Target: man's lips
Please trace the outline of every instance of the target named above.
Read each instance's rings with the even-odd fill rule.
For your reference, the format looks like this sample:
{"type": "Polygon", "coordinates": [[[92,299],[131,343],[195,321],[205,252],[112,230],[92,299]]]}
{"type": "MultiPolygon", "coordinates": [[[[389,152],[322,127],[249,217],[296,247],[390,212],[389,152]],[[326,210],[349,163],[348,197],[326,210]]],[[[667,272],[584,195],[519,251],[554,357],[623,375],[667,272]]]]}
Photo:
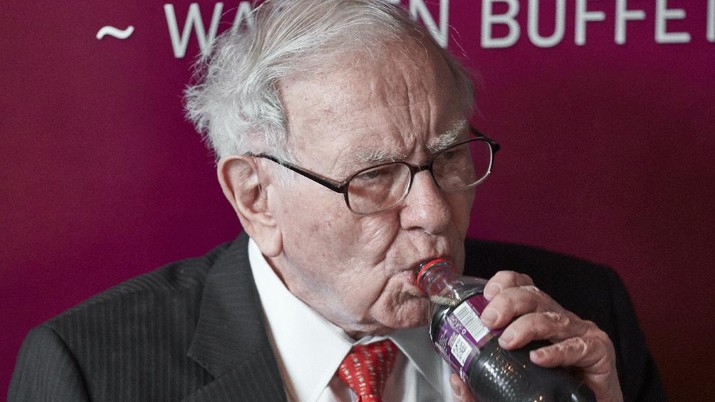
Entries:
{"type": "Polygon", "coordinates": [[[416,279],[418,274],[422,269],[422,268],[428,264],[434,263],[440,261],[451,261],[447,256],[443,255],[439,255],[420,260],[419,262],[413,265],[411,269],[414,274],[416,279]]]}
{"type": "Polygon", "coordinates": [[[418,297],[427,297],[426,293],[422,290],[417,282],[417,276],[422,267],[426,264],[439,259],[448,259],[441,255],[439,256],[434,256],[419,260],[418,262],[408,265],[410,267],[398,272],[395,276],[401,278],[404,282],[408,284],[410,288],[408,291],[418,297]]]}
{"type": "Polygon", "coordinates": [[[391,275],[394,278],[399,280],[408,286],[409,288],[408,292],[418,297],[427,297],[427,293],[424,293],[417,282],[417,275],[425,264],[438,259],[448,259],[448,257],[443,254],[438,254],[416,260],[414,263],[404,265],[407,267],[398,271],[391,275]]]}

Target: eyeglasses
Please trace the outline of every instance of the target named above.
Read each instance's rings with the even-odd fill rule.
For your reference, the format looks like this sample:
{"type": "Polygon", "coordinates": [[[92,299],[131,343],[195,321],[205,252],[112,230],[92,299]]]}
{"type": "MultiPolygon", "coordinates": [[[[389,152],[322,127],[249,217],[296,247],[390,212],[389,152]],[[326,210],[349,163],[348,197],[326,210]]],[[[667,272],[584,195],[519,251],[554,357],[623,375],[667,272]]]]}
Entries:
{"type": "Polygon", "coordinates": [[[336,192],[343,194],[347,206],[354,213],[364,215],[386,211],[400,204],[409,193],[415,174],[426,170],[430,172],[434,181],[441,190],[447,192],[455,192],[467,190],[481,183],[490,174],[495,153],[501,148],[499,144],[470,126],[470,130],[474,137],[450,146],[434,154],[430,160],[420,166],[404,162],[387,162],[360,170],[343,181],[336,181],[281,160],[267,154],[247,154],[250,156],[268,159],[336,192]]]}

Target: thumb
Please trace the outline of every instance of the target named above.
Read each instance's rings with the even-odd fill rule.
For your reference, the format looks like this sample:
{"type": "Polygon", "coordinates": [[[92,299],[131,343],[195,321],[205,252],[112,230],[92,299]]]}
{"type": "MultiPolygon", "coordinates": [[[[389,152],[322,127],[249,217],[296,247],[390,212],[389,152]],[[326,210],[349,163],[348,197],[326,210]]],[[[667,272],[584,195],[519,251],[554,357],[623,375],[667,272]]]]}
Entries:
{"type": "Polygon", "coordinates": [[[456,374],[452,374],[450,377],[450,383],[452,390],[453,394],[454,402],[477,402],[473,395],[467,384],[462,381],[460,377],[456,374]]]}

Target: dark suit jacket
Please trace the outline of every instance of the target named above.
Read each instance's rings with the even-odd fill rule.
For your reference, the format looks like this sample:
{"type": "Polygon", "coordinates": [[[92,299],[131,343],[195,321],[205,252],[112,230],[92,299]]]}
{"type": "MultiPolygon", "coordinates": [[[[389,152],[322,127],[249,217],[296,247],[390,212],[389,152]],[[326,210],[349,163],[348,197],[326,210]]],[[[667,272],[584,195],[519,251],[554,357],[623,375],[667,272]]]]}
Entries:
{"type": "MultiPolygon", "coordinates": [[[[277,365],[267,338],[258,296],[248,261],[246,235],[242,234],[236,241],[222,245],[201,258],[177,262],[121,284],[89,300],[32,330],[25,340],[19,354],[8,397],[9,401],[282,401],[286,399],[277,365]]],[[[664,399],[659,379],[622,283],[611,270],[576,259],[526,247],[467,240],[467,273],[488,278],[499,269],[517,270],[531,275],[536,284],[568,309],[583,317],[594,321],[610,335],[615,345],[621,384],[626,400],[655,401],[664,399]]]]}

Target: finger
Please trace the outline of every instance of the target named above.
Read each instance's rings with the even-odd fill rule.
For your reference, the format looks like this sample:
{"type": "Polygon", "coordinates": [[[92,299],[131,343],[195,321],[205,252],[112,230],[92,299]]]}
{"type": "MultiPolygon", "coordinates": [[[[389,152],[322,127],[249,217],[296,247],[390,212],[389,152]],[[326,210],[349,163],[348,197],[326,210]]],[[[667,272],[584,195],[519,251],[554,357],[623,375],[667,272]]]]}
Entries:
{"type": "Polygon", "coordinates": [[[595,375],[608,373],[611,369],[611,362],[615,360],[612,343],[606,334],[599,330],[593,330],[581,336],[577,336],[560,341],[551,345],[542,347],[531,352],[530,356],[532,361],[539,365],[547,367],[565,366],[574,367],[578,367],[590,373],[595,375]]]}
{"type": "Polygon", "coordinates": [[[569,312],[563,312],[546,311],[525,314],[515,320],[505,328],[499,339],[500,346],[506,349],[511,349],[521,347],[534,340],[548,340],[554,343],[562,341],[566,339],[583,336],[590,330],[596,326],[593,323],[583,320],[569,312]]]}
{"type": "Polygon", "coordinates": [[[622,401],[622,396],[620,392],[620,386],[615,365],[615,353],[612,343],[606,334],[600,330],[588,331],[585,336],[567,339],[552,345],[544,347],[531,351],[530,358],[535,364],[546,367],[555,367],[562,366],[578,368],[579,375],[593,391],[599,401],[622,401]]]}
{"type": "Polygon", "coordinates": [[[507,325],[516,318],[529,313],[551,311],[561,312],[566,311],[549,296],[533,285],[523,285],[518,287],[511,287],[503,290],[491,300],[482,313],[482,320],[484,324],[491,328],[501,328],[507,325]]]}
{"type": "Polygon", "coordinates": [[[460,377],[456,374],[452,374],[450,377],[450,384],[452,389],[454,400],[456,402],[476,402],[476,400],[472,394],[467,384],[462,381],[460,377]]]}
{"type": "Polygon", "coordinates": [[[527,275],[511,271],[498,271],[487,283],[483,293],[487,300],[492,300],[492,298],[507,288],[533,285],[532,279],[527,275]]]}

